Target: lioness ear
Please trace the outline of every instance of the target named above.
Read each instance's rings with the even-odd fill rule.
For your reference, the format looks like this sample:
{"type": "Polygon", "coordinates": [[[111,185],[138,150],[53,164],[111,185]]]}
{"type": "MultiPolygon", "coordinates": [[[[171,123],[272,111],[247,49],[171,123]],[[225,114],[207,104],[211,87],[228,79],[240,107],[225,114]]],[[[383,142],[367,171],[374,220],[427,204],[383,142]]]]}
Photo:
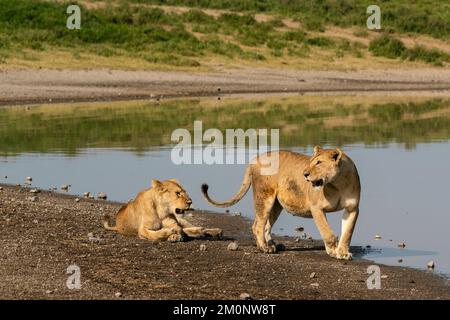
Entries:
{"type": "Polygon", "coordinates": [[[314,153],[315,155],[319,153],[322,149],[320,146],[315,146],[314,149],[314,153]]]}
{"type": "Polygon", "coordinates": [[[154,179],[153,181],[152,179],[152,188],[158,189],[161,188],[162,184],[159,180],[154,179]]]}
{"type": "Polygon", "coordinates": [[[175,183],[179,185],[180,184],[178,180],[174,178],[166,180],[174,183],[175,183]]]}
{"type": "Polygon", "coordinates": [[[333,152],[332,157],[335,161],[339,162],[341,160],[342,156],[342,151],[338,148],[336,148],[334,154],[333,152]]]}

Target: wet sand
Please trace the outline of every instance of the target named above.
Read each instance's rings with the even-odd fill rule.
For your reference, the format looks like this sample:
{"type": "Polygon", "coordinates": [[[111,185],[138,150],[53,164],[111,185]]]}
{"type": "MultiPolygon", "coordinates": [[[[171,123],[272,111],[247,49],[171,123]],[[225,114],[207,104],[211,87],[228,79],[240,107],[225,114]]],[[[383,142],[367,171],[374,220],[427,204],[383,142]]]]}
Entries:
{"type": "Polygon", "coordinates": [[[34,195],[25,187],[6,185],[0,185],[0,277],[0,299],[238,299],[242,293],[247,293],[254,299],[450,299],[450,288],[449,281],[433,273],[407,268],[380,265],[382,277],[380,290],[368,290],[366,283],[368,276],[366,268],[374,263],[366,260],[340,261],[328,257],[324,251],[322,240],[298,240],[288,237],[276,238],[285,245],[287,250],[274,255],[259,253],[252,240],[250,222],[241,217],[195,210],[189,220],[198,225],[224,228],[224,238],[195,240],[178,243],[160,242],[156,243],[105,231],[99,221],[106,212],[113,216],[121,204],[105,201],[80,198],[76,203],[76,196],[44,191],[34,195]],[[66,285],[68,265],[79,265],[81,272],[81,290],[69,290],[66,285]],[[230,251],[226,248],[231,241],[237,241],[240,248],[236,251],[230,251]],[[206,245],[206,252],[199,249],[201,244],[206,245]]]}
{"type": "Polygon", "coordinates": [[[235,94],[247,94],[251,95],[285,93],[298,94],[324,94],[328,93],[383,94],[401,93],[406,95],[435,94],[450,96],[450,69],[440,68],[404,70],[400,69],[392,70],[328,71],[302,71],[243,67],[238,69],[226,69],[213,72],[137,71],[99,70],[0,70],[0,105],[28,104],[66,102],[127,100],[136,99],[157,99],[169,97],[208,96],[235,94]]]}

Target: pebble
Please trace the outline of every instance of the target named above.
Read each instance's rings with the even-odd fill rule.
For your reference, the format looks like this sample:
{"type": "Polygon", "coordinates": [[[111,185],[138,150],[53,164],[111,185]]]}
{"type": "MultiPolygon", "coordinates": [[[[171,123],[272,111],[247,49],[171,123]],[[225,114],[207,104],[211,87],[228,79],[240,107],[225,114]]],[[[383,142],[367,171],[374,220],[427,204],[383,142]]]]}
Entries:
{"type": "Polygon", "coordinates": [[[231,251],[237,251],[239,247],[237,242],[232,242],[228,245],[227,249],[231,251]]]}
{"type": "Polygon", "coordinates": [[[374,239],[375,238],[377,240],[381,239],[383,238],[379,235],[375,235],[374,239]]]}
{"type": "Polygon", "coordinates": [[[381,275],[380,279],[381,278],[382,279],[386,279],[389,277],[386,275],[381,275]]]}
{"type": "Polygon", "coordinates": [[[243,294],[239,294],[241,295],[239,296],[241,300],[251,300],[252,298],[250,294],[246,293],[241,293],[243,294]]]}
{"type": "Polygon", "coordinates": [[[69,189],[69,185],[61,185],[60,189],[64,191],[67,191],[69,189]]]}
{"type": "Polygon", "coordinates": [[[115,295],[116,298],[120,298],[122,295],[122,293],[120,292],[116,292],[115,295]]]}
{"type": "Polygon", "coordinates": [[[300,232],[304,232],[304,227],[297,227],[295,230],[295,231],[300,232]]]}
{"type": "Polygon", "coordinates": [[[402,242],[403,243],[399,243],[398,246],[400,248],[405,248],[406,246],[406,244],[402,242]]]}
{"type": "Polygon", "coordinates": [[[316,287],[319,287],[319,283],[311,283],[310,286],[318,288],[316,287]]]}
{"type": "Polygon", "coordinates": [[[30,182],[33,181],[32,177],[28,176],[27,178],[26,176],[26,181],[30,182]]]}
{"type": "Polygon", "coordinates": [[[88,234],[88,238],[90,242],[95,243],[102,243],[103,241],[100,237],[96,236],[95,236],[93,232],[89,232],[88,234]]]}
{"type": "Polygon", "coordinates": [[[403,262],[403,259],[398,259],[398,262],[401,263],[403,262]]]}
{"type": "Polygon", "coordinates": [[[235,211],[234,216],[242,216],[242,213],[240,212],[236,212],[235,211]]]}
{"type": "Polygon", "coordinates": [[[199,251],[207,251],[207,248],[205,244],[201,244],[199,249],[201,250],[199,251]]]}
{"type": "Polygon", "coordinates": [[[106,193],[103,192],[99,192],[97,196],[98,199],[105,200],[107,199],[107,197],[106,193]]]}
{"type": "Polygon", "coordinates": [[[46,294],[52,294],[53,292],[53,290],[46,290],[46,294]]]}
{"type": "Polygon", "coordinates": [[[78,198],[76,198],[75,201],[77,203],[81,200],[78,198]]]}
{"type": "Polygon", "coordinates": [[[231,210],[227,209],[226,208],[225,213],[229,213],[230,211],[231,210]]]}
{"type": "Polygon", "coordinates": [[[83,194],[85,198],[90,198],[91,194],[90,192],[86,192],[83,194]]]}
{"type": "Polygon", "coordinates": [[[4,190],[3,189],[3,187],[0,187],[0,191],[4,190]]]}
{"type": "Polygon", "coordinates": [[[41,191],[38,189],[32,189],[28,192],[35,194],[39,193],[41,191]]]}
{"type": "Polygon", "coordinates": [[[33,222],[34,224],[38,224],[38,220],[36,219],[34,219],[33,222]]]}
{"type": "Polygon", "coordinates": [[[309,277],[310,277],[310,279],[316,278],[316,273],[314,272],[312,272],[309,277]]]}
{"type": "Polygon", "coordinates": [[[29,197],[28,200],[32,202],[37,202],[38,198],[39,197],[34,196],[33,197],[29,197]]]}
{"type": "Polygon", "coordinates": [[[430,261],[427,263],[427,267],[430,269],[434,269],[435,266],[434,261],[430,261]]]}

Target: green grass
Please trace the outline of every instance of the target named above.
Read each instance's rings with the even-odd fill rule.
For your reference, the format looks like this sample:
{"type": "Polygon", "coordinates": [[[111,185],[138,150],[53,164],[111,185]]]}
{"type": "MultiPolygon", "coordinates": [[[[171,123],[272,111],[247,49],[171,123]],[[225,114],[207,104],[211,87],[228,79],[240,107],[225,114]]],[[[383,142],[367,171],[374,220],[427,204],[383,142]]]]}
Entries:
{"type": "Polygon", "coordinates": [[[311,30],[320,30],[324,25],[329,24],[346,27],[351,26],[365,27],[367,17],[366,10],[369,5],[376,4],[380,6],[381,10],[383,28],[395,30],[400,33],[410,32],[429,35],[447,40],[450,36],[450,8],[448,0],[418,0],[414,1],[408,0],[382,1],[375,3],[370,0],[319,0],[315,1],[303,0],[290,1],[284,0],[166,0],[132,0],[133,2],[184,6],[206,8],[224,9],[241,12],[275,13],[295,17],[306,24],[311,30]]]}
{"type": "MultiPolygon", "coordinates": [[[[6,63],[12,57],[29,57],[28,49],[40,52],[61,48],[73,50],[76,57],[84,53],[92,53],[105,57],[124,55],[144,60],[150,63],[191,67],[195,68],[201,65],[203,57],[213,54],[228,58],[260,61],[267,59],[268,55],[278,58],[286,57],[308,57],[311,48],[320,48],[324,50],[333,50],[338,58],[349,53],[358,58],[364,58],[363,47],[356,42],[344,41],[324,35],[313,35],[310,30],[323,31],[325,25],[332,24],[342,26],[365,25],[367,0],[331,0],[309,1],[261,0],[257,1],[179,0],[160,1],[144,0],[134,0],[135,3],[146,3],[190,6],[194,9],[181,13],[168,12],[159,8],[132,6],[125,1],[107,2],[106,7],[88,10],[82,6],[82,30],[67,30],[66,25],[66,9],[69,2],[55,2],[20,0],[0,0],[0,63],[6,63]],[[280,30],[284,25],[282,17],[291,17],[301,22],[303,27],[298,29],[280,30]],[[215,8],[241,11],[244,13],[224,12],[216,18],[203,12],[198,8],[215,8]],[[273,18],[263,22],[255,20],[254,12],[269,12],[273,18]]],[[[403,16],[398,12],[406,0],[401,0],[396,4],[382,3],[383,25],[401,32],[419,32],[446,38],[449,23],[441,24],[441,20],[448,17],[448,7],[440,0],[431,1],[435,5],[425,10],[427,19],[433,22],[422,29],[414,26],[415,22],[423,26],[422,19],[408,20],[411,25],[407,27],[404,21],[410,14],[415,17],[421,16],[426,1],[414,1],[403,16]]],[[[394,59],[417,60],[436,65],[448,62],[448,55],[436,49],[432,50],[419,46],[407,50],[399,40],[389,36],[384,36],[371,42],[370,51],[375,55],[394,59]]]]}
{"type": "Polygon", "coordinates": [[[412,61],[418,60],[437,65],[442,66],[444,62],[450,62],[450,55],[440,50],[434,48],[430,49],[423,46],[417,45],[412,48],[407,48],[402,41],[392,36],[385,34],[375,39],[370,42],[369,50],[376,56],[381,56],[393,59],[400,58],[412,61]]]}
{"type": "Polygon", "coordinates": [[[433,48],[432,50],[420,45],[417,45],[410,49],[407,49],[406,54],[404,58],[412,61],[419,60],[439,66],[443,66],[443,62],[450,62],[450,55],[437,49],[433,48]]]}
{"type": "Polygon", "coordinates": [[[375,39],[370,42],[369,50],[376,56],[381,56],[393,59],[397,58],[402,56],[406,50],[406,47],[402,41],[391,36],[387,35],[383,35],[375,39]]]}
{"type": "Polygon", "coordinates": [[[22,0],[13,1],[0,0],[0,49],[4,48],[17,52],[27,49],[42,51],[53,47],[70,48],[81,48],[105,56],[114,55],[116,49],[122,50],[131,56],[140,57],[150,62],[175,65],[194,66],[200,65],[193,57],[200,57],[209,53],[222,54],[229,57],[237,57],[245,59],[262,59],[256,52],[247,52],[235,44],[215,37],[208,37],[204,39],[199,39],[186,29],[185,22],[196,21],[196,26],[207,25],[209,29],[207,33],[212,35],[219,28],[233,34],[243,43],[251,45],[258,45],[262,43],[264,38],[273,27],[265,24],[256,23],[251,16],[242,17],[235,14],[225,15],[215,19],[196,10],[180,15],[172,13],[167,13],[157,8],[140,8],[123,5],[119,7],[110,6],[106,8],[95,10],[82,10],[82,30],[68,30],[65,25],[67,4],[22,0]],[[239,25],[247,19],[248,29],[240,30],[239,25]]]}

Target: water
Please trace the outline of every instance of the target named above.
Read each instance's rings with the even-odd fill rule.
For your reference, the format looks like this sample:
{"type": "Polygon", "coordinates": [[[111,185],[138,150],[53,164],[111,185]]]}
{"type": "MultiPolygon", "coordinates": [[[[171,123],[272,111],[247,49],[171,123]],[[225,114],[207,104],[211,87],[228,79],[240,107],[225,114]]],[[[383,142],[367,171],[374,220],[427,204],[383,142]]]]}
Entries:
{"type": "MultiPolygon", "coordinates": [[[[0,177],[8,175],[7,183],[23,183],[26,176],[33,176],[33,185],[43,188],[71,184],[70,192],[76,194],[105,191],[111,200],[126,201],[151,184],[151,179],[177,178],[189,192],[196,208],[225,211],[208,205],[200,194],[200,183],[209,182],[211,197],[220,200],[228,199],[237,191],[242,181],[245,165],[175,165],[171,160],[170,134],[176,126],[190,128],[198,115],[204,122],[204,128],[280,128],[281,148],[311,154],[314,143],[325,145],[339,145],[356,163],[361,177],[362,195],[360,214],[352,244],[372,247],[364,257],[386,264],[425,268],[428,261],[435,260],[437,272],[450,275],[450,256],[448,252],[450,213],[448,209],[450,170],[450,103],[445,100],[408,103],[404,101],[362,101],[342,97],[311,99],[299,97],[279,100],[233,101],[218,104],[207,99],[169,102],[158,105],[143,102],[121,103],[112,106],[90,105],[36,107],[26,111],[21,108],[0,110],[0,177]],[[232,112],[237,104],[247,111],[244,115],[232,112]],[[275,123],[269,126],[268,115],[275,115],[275,123]],[[398,243],[406,243],[406,248],[398,248],[398,243]],[[179,115],[176,120],[167,117],[174,114],[179,115]],[[382,240],[375,240],[374,235],[381,235],[382,240]],[[196,109],[201,109],[202,113],[196,114],[196,109]]],[[[299,235],[294,228],[302,226],[307,234],[319,239],[319,234],[312,220],[292,216],[283,211],[273,230],[276,234],[299,235]]],[[[231,212],[242,212],[243,216],[253,217],[251,188],[246,197],[230,209],[231,212]]],[[[332,228],[339,233],[341,213],[330,213],[329,217],[332,228]]]]}

